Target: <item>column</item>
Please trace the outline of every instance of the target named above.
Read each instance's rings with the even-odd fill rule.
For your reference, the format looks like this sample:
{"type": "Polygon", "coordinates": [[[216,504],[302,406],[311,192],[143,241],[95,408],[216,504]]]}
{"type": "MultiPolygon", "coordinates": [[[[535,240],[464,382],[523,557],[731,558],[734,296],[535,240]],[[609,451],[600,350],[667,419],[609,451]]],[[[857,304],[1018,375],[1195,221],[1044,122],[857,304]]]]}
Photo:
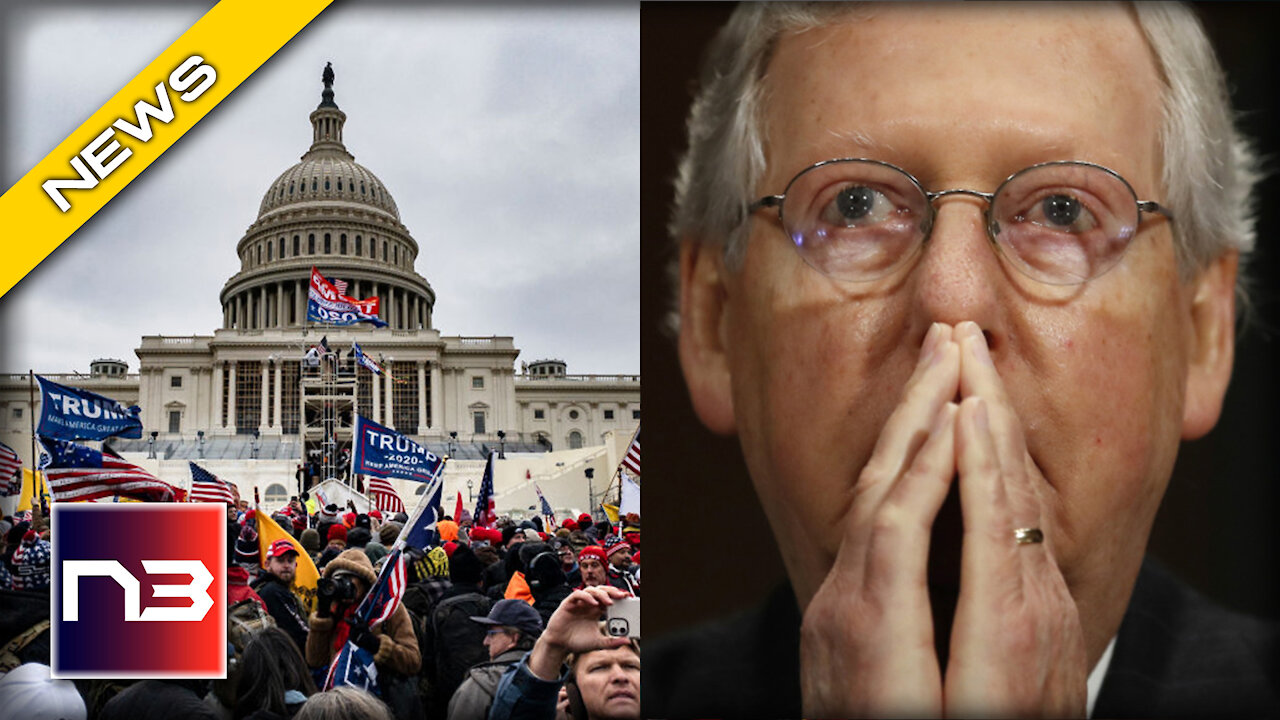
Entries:
{"type": "Polygon", "coordinates": [[[284,297],[284,285],[281,281],[276,283],[277,297],[275,322],[274,326],[278,328],[284,326],[286,318],[284,308],[285,308],[284,297]]]}
{"type": "Polygon", "coordinates": [[[229,365],[228,390],[228,425],[234,435],[237,424],[236,414],[237,410],[236,388],[237,380],[237,364],[233,360],[229,365]]]}
{"type": "MultiPolygon", "coordinates": [[[[261,368],[260,416],[259,417],[258,428],[263,429],[267,427],[268,415],[268,385],[269,381],[268,364],[267,359],[260,362],[261,368]]],[[[265,287],[264,289],[264,300],[265,298],[265,287]]]]}
{"type": "Polygon", "coordinates": [[[431,362],[430,378],[431,416],[429,426],[438,430],[443,430],[442,423],[442,418],[443,404],[441,370],[438,362],[431,362]]]}
{"type": "Polygon", "coordinates": [[[376,422],[381,422],[381,417],[380,412],[381,404],[380,389],[382,376],[371,373],[371,387],[370,391],[372,404],[372,419],[376,422]]]}
{"type": "MultiPolygon", "coordinates": [[[[295,308],[299,327],[305,324],[306,312],[307,292],[304,292],[303,286],[303,282],[300,280],[295,282],[295,308]]],[[[309,283],[307,287],[309,289],[309,283]]]]}
{"type": "Polygon", "coordinates": [[[211,396],[211,403],[212,411],[207,425],[210,429],[221,427],[222,391],[222,384],[223,372],[221,362],[215,358],[212,369],[213,373],[211,396]]]}
{"type": "Polygon", "coordinates": [[[268,298],[267,293],[267,287],[265,284],[259,287],[259,310],[257,314],[257,329],[262,329],[266,327],[268,314],[267,309],[268,298]]]}
{"type": "Polygon", "coordinates": [[[391,363],[388,363],[387,367],[388,371],[388,382],[385,383],[385,406],[384,411],[383,424],[389,427],[394,427],[393,396],[394,376],[391,375],[390,367],[391,363]]]}
{"type": "Polygon", "coordinates": [[[274,382],[276,390],[274,398],[273,419],[272,426],[277,434],[282,432],[281,426],[282,410],[282,395],[284,390],[282,386],[282,362],[278,359],[274,364],[274,382]]]}
{"type": "Polygon", "coordinates": [[[426,407],[425,361],[419,360],[416,364],[416,374],[418,405],[417,435],[424,434],[427,426],[426,407]]]}

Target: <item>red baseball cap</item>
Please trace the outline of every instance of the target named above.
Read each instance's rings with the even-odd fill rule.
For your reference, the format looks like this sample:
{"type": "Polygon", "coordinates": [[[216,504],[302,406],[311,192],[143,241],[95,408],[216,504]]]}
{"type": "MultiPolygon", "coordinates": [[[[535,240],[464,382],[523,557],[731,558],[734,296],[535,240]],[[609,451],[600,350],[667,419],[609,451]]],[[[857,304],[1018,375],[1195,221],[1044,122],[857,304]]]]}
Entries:
{"type": "Polygon", "coordinates": [[[298,555],[298,551],[287,539],[280,539],[273,542],[268,549],[266,554],[266,558],[272,558],[281,557],[291,552],[298,555]]]}

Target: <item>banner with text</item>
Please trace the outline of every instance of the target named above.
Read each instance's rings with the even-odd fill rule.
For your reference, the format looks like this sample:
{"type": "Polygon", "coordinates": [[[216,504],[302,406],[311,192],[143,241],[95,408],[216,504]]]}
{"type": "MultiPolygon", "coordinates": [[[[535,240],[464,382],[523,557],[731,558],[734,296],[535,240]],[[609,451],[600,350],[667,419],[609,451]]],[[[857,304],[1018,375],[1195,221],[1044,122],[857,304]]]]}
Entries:
{"type": "Polygon", "coordinates": [[[351,325],[361,322],[369,322],[378,327],[384,327],[388,324],[378,317],[379,300],[377,297],[359,300],[348,297],[340,292],[332,283],[313,267],[311,271],[311,277],[308,301],[307,320],[334,325],[351,325]]]}
{"type": "Polygon", "coordinates": [[[444,464],[443,460],[414,440],[391,429],[373,422],[357,414],[353,436],[352,473],[371,476],[400,478],[421,482],[432,482],[438,478],[444,464]]]}
{"type": "Polygon", "coordinates": [[[136,406],[126,408],[120,402],[86,390],[61,385],[37,375],[41,394],[41,413],[37,430],[38,435],[67,440],[87,439],[100,440],[115,436],[136,439],[142,436],[142,422],[140,418],[140,409],[136,406]]]}

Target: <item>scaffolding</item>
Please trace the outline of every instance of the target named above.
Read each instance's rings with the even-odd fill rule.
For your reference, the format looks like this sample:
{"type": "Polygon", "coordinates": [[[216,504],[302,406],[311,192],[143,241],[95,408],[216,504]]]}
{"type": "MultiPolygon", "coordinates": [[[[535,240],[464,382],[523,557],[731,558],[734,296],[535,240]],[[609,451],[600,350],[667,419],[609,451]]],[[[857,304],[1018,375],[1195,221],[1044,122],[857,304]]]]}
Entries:
{"type": "Polygon", "coordinates": [[[317,356],[310,356],[302,361],[300,385],[302,417],[302,462],[312,471],[307,474],[315,479],[306,486],[331,478],[336,478],[350,485],[353,481],[349,476],[352,435],[357,397],[357,375],[353,356],[342,357],[342,353],[331,350],[317,356]]]}

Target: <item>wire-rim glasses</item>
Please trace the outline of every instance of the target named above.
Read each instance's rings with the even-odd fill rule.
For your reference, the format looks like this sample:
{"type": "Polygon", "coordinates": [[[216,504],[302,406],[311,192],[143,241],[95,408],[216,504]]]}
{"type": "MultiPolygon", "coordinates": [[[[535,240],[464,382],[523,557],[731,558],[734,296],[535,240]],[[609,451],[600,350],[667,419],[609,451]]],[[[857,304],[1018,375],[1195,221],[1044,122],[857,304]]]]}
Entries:
{"type": "Polygon", "coordinates": [[[1156,202],[1139,200],[1131,185],[1116,172],[1097,164],[1078,161],[1056,161],[1034,165],[1008,176],[992,194],[963,188],[929,192],[909,172],[886,162],[862,158],[845,158],[818,162],[795,175],[782,194],[765,196],[748,206],[749,214],[765,207],[777,207],[782,226],[807,264],[832,279],[849,282],[866,282],[886,277],[912,260],[929,237],[936,215],[935,200],[951,195],[966,195],[986,200],[985,227],[999,254],[1026,276],[1053,286],[1080,284],[1104,274],[1118,263],[1137,233],[1143,213],[1157,213],[1172,220],[1172,214],[1156,202]]]}

